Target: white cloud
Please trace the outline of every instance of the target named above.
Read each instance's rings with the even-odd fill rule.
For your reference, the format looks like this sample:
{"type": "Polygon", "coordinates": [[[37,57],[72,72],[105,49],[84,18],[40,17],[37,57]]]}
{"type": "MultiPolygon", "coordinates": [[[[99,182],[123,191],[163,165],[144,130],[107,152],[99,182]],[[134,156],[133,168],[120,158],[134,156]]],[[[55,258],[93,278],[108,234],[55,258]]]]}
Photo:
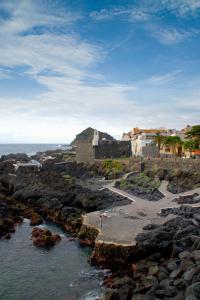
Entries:
{"type": "MultiPolygon", "coordinates": [[[[1,20],[0,40],[1,44],[0,53],[0,65],[2,65],[0,76],[12,76],[12,71],[4,71],[2,66],[11,68],[24,66],[28,67],[23,74],[33,79],[38,83],[46,87],[48,91],[41,93],[37,96],[24,99],[15,97],[5,99],[0,97],[0,142],[12,141],[47,142],[63,142],[72,140],[76,133],[88,126],[92,126],[116,135],[135,126],[157,126],[164,125],[170,127],[176,125],[183,126],[186,114],[181,115],[181,109],[180,100],[174,99],[175,106],[171,107],[168,103],[168,99],[173,102],[173,91],[167,89],[165,94],[166,104],[159,102],[163,97],[163,90],[159,87],[152,93],[151,88],[156,85],[162,85],[170,83],[179,75],[180,71],[162,75],[155,75],[139,84],[125,84],[106,82],[103,74],[98,74],[93,68],[105,59],[104,48],[86,41],[70,30],[70,25],[78,18],[70,13],[63,12],[59,14],[49,14],[35,6],[34,2],[26,1],[21,1],[19,6],[13,5],[14,1],[3,3],[11,15],[10,20],[1,20]],[[47,26],[39,35],[33,29],[38,26],[47,26]],[[57,26],[66,26],[64,32],[59,34],[57,26]],[[51,72],[51,76],[44,75],[44,71],[51,72]]],[[[191,108],[187,123],[194,121],[198,118],[198,108],[195,101],[195,106],[191,108]]],[[[142,19],[142,15],[138,13],[133,18],[142,19]]],[[[188,100],[183,97],[180,97],[184,103],[188,100]]],[[[122,14],[119,10],[114,14],[122,14]]],[[[168,37],[169,41],[174,39],[168,37]]],[[[128,13],[124,11],[124,16],[128,13]]]]}
{"type": "Polygon", "coordinates": [[[130,22],[146,21],[149,19],[149,15],[148,12],[143,9],[134,7],[129,7],[131,8],[116,8],[106,9],[102,9],[99,11],[95,11],[91,12],[90,16],[95,20],[97,21],[110,20],[114,19],[115,17],[119,17],[124,18],[127,20],[132,21],[130,22]]]}
{"type": "Polygon", "coordinates": [[[180,79],[180,76],[182,72],[182,70],[178,70],[176,71],[160,75],[155,75],[147,79],[146,82],[148,84],[155,85],[159,85],[172,83],[176,81],[178,79],[180,79]]]}
{"type": "Polygon", "coordinates": [[[195,16],[200,10],[200,1],[198,0],[175,0],[177,1],[171,0],[161,0],[160,10],[161,9],[168,9],[175,14],[179,16],[184,17],[188,15],[192,15],[195,16]]]}
{"type": "Polygon", "coordinates": [[[162,12],[167,11],[172,14],[182,18],[189,16],[195,17],[200,11],[200,0],[160,0],[154,1],[156,0],[145,0],[141,1],[137,1],[132,5],[126,5],[119,7],[104,8],[98,11],[94,11],[89,15],[97,21],[110,20],[117,18],[124,18],[131,22],[149,21],[150,20],[157,15],[162,12]]]}
{"type": "Polygon", "coordinates": [[[164,26],[149,24],[146,28],[148,32],[149,30],[150,35],[157,39],[157,40],[163,44],[170,45],[172,45],[183,41],[187,39],[193,34],[196,32],[189,32],[184,30],[180,30],[172,27],[164,27],[164,26]]]}

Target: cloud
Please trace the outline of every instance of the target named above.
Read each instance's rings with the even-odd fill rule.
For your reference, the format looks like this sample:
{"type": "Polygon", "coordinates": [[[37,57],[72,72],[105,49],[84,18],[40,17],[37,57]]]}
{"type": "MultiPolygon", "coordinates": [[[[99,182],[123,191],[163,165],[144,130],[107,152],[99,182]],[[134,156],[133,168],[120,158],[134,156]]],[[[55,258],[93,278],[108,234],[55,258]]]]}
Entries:
{"type": "MultiPolygon", "coordinates": [[[[62,142],[72,140],[75,134],[88,126],[92,126],[116,135],[135,126],[156,126],[160,125],[171,126],[176,124],[181,127],[187,118],[187,123],[197,120],[199,111],[196,103],[191,107],[189,115],[182,107],[180,98],[184,104],[187,100],[182,94],[178,100],[174,98],[174,91],[170,89],[168,85],[179,77],[181,71],[175,71],[162,75],[154,75],[138,83],[121,84],[106,80],[105,74],[99,74],[96,70],[98,65],[106,60],[106,52],[103,47],[85,40],[73,30],[73,24],[80,16],[74,15],[68,11],[45,11],[43,7],[39,7],[32,1],[19,1],[19,5],[14,5],[15,1],[4,1],[1,8],[7,11],[9,18],[1,19],[0,44],[0,77],[10,76],[23,74],[46,88],[46,91],[31,97],[31,89],[29,98],[15,97],[0,98],[0,142],[24,141],[35,142],[62,142]],[[165,93],[163,97],[162,85],[165,85],[165,93]],[[175,102],[174,106],[170,105],[170,101],[175,102]]],[[[129,11],[115,11],[113,14],[144,21],[145,16],[138,12],[133,14],[129,11]]],[[[114,44],[115,49],[121,44],[114,44]]],[[[174,39],[168,37],[168,41],[174,39]]],[[[126,39],[120,42],[125,43],[126,39]]]]}
{"type": "Polygon", "coordinates": [[[116,8],[106,9],[102,9],[99,11],[94,11],[90,13],[90,17],[97,21],[110,20],[114,19],[116,17],[120,17],[130,21],[131,22],[147,21],[149,18],[149,14],[144,10],[140,8],[135,8],[131,7],[133,8],[116,8]]]}
{"type": "Polygon", "coordinates": [[[167,12],[178,17],[184,18],[189,16],[196,17],[200,11],[200,0],[157,0],[159,1],[151,0],[145,0],[141,1],[137,1],[132,5],[126,5],[119,7],[104,8],[98,11],[94,11],[89,14],[94,20],[99,21],[108,20],[112,20],[115,18],[122,18],[127,20],[131,22],[138,22],[143,21],[143,22],[151,20],[152,18],[159,17],[163,12],[167,12]]]}
{"type": "Polygon", "coordinates": [[[180,79],[180,76],[182,72],[182,70],[179,70],[172,72],[161,75],[155,75],[151,77],[146,80],[146,83],[152,85],[160,85],[173,83],[177,81],[177,79],[180,79]]]}
{"type": "Polygon", "coordinates": [[[172,45],[180,43],[184,41],[188,40],[196,35],[199,35],[200,32],[199,29],[191,28],[188,30],[181,29],[175,28],[171,26],[164,25],[148,24],[149,25],[145,27],[149,34],[155,38],[161,43],[165,45],[172,45]]]}
{"type": "Polygon", "coordinates": [[[163,21],[167,15],[172,15],[182,19],[182,18],[191,17],[193,18],[197,16],[200,11],[200,0],[161,0],[157,1],[151,0],[146,0],[142,1],[136,1],[134,5],[126,5],[119,7],[104,8],[98,11],[94,11],[90,13],[90,17],[96,21],[114,20],[116,19],[120,21],[139,24],[141,26],[136,29],[139,30],[144,29],[148,35],[155,37],[160,43],[167,45],[172,45],[184,41],[188,39],[194,35],[199,34],[199,30],[196,29],[191,26],[187,30],[184,28],[179,28],[174,25],[168,25],[168,19],[165,24],[163,21]]]}
{"type": "Polygon", "coordinates": [[[177,1],[171,0],[161,0],[160,6],[160,10],[163,9],[167,9],[169,10],[176,15],[181,17],[185,17],[189,15],[190,15],[194,16],[198,14],[200,10],[200,1],[198,0],[175,0],[177,1]]]}

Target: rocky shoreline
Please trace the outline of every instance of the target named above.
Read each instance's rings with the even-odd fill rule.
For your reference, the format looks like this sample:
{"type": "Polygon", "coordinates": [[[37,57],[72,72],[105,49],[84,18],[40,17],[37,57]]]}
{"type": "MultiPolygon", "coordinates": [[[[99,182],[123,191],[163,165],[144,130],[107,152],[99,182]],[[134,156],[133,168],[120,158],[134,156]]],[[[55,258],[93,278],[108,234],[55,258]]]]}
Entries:
{"type": "MultiPolygon", "coordinates": [[[[92,246],[94,250],[90,260],[92,264],[104,267],[109,267],[112,271],[112,275],[105,278],[104,283],[107,289],[103,300],[143,300],[174,299],[179,300],[183,299],[190,300],[200,299],[200,279],[199,275],[200,257],[200,208],[188,206],[187,204],[197,204],[199,200],[199,194],[176,199],[183,206],[162,210],[161,214],[165,217],[169,214],[173,214],[174,218],[162,225],[152,224],[143,228],[143,233],[138,235],[136,245],[128,246],[114,244],[94,243],[98,234],[97,229],[82,224],[82,218],[85,213],[109,208],[113,206],[129,204],[129,200],[105,190],[99,191],[87,187],[82,184],[77,184],[77,178],[83,182],[85,178],[90,178],[96,175],[94,167],[76,163],[72,160],[63,158],[66,153],[40,153],[33,157],[40,161],[43,158],[42,166],[39,171],[33,167],[24,167],[16,171],[13,164],[17,162],[29,162],[30,158],[23,154],[4,156],[0,159],[0,237],[10,238],[15,229],[16,224],[22,222],[24,218],[30,218],[32,226],[42,223],[42,217],[59,225],[67,231],[79,237],[80,243],[92,246]],[[51,158],[43,159],[51,154],[51,158]]],[[[146,187],[149,191],[149,180],[146,187]]]]}

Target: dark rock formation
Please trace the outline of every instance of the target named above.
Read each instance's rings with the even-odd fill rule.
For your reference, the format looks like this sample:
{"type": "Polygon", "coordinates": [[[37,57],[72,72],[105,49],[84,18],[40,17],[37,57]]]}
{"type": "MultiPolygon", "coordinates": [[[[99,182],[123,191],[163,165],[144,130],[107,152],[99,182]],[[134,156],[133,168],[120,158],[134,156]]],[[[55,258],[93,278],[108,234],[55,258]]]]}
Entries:
{"type": "Polygon", "coordinates": [[[123,178],[121,181],[117,181],[115,185],[116,187],[121,189],[135,196],[137,196],[141,198],[146,199],[150,201],[157,201],[163,198],[164,196],[158,189],[159,183],[160,185],[159,181],[152,180],[151,178],[143,174],[134,174],[130,176],[125,180],[123,178]]]}
{"type": "Polygon", "coordinates": [[[200,299],[200,278],[199,274],[200,270],[200,226],[193,220],[200,221],[200,208],[194,208],[187,206],[182,207],[165,211],[165,215],[172,212],[179,216],[161,225],[146,227],[144,233],[137,235],[137,245],[132,249],[127,257],[126,265],[118,266],[117,271],[115,265],[115,272],[105,282],[107,289],[104,299],[116,299],[121,300],[126,299],[130,300],[159,299],[188,299],[200,299]],[[129,288],[123,279],[129,277],[129,288]],[[126,292],[123,296],[120,292],[123,286],[126,292]],[[121,285],[117,284],[121,281],[121,285]]]}
{"type": "Polygon", "coordinates": [[[38,225],[43,223],[42,217],[37,213],[33,213],[31,216],[31,218],[30,225],[35,226],[33,225],[38,225]]]}
{"type": "Polygon", "coordinates": [[[55,244],[61,240],[61,237],[57,234],[52,234],[50,230],[46,229],[38,228],[39,227],[34,227],[32,231],[32,236],[33,244],[38,247],[51,247],[55,245],[55,244]]]}
{"type": "Polygon", "coordinates": [[[187,196],[180,196],[180,197],[173,200],[173,201],[178,203],[179,204],[191,204],[200,203],[200,195],[196,193],[195,194],[187,196]]]}

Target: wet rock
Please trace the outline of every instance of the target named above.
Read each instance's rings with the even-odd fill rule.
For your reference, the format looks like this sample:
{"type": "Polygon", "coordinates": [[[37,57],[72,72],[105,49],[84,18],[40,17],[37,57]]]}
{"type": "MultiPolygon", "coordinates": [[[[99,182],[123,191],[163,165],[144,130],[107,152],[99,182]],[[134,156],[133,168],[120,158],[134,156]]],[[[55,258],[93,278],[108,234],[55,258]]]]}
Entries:
{"type": "Polygon", "coordinates": [[[7,238],[7,240],[11,238],[11,236],[8,232],[4,237],[6,240],[7,238]]]}
{"type": "Polygon", "coordinates": [[[190,259],[191,257],[191,253],[188,251],[184,251],[180,253],[179,253],[178,257],[181,259],[190,259]]]}
{"type": "Polygon", "coordinates": [[[39,214],[35,213],[34,212],[31,216],[30,223],[30,225],[34,226],[35,225],[39,225],[43,223],[43,219],[42,218],[39,214]]]}
{"type": "Polygon", "coordinates": [[[184,297],[184,291],[182,291],[178,292],[178,294],[174,297],[167,300],[185,300],[184,297]]]}
{"type": "Polygon", "coordinates": [[[159,272],[159,268],[158,265],[154,264],[156,265],[153,265],[149,266],[149,275],[155,275],[159,272]]]}
{"type": "Polygon", "coordinates": [[[167,296],[165,297],[171,297],[176,295],[176,289],[172,287],[172,288],[167,290],[165,289],[157,289],[155,292],[156,295],[163,298],[163,297],[167,296]]]}
{"type": "Polygon", "coordinates": [[[184,279],[180,278],[178,279],[177,279],[173,281],[173,285],[177,287],[179,290],[183,290],[187,287],[187,283],[184,279]]]}
{"type": "Polygon", "coordinates": [[[51,247],[55,245],[55,244],[61,240],[61,237],[57,234],[55,234],[53,235],[50,230],[46,229],[38,228],[39,227],[34,227],[32,231],[32,234],[33,244],[38,247],[51,247]]]}
{"type": "Polygon", "coordinates": [[[196,226],[199,226],[199,222],[195,219],[192,219],[192,224],[196,226]]]}
{"type": "Polygon", "coordinates": [[[172,261],[173,262],[169,262],[167,266],[167,270],[170,272],[171,272],[177,269],[177,264],[176,263],[172,261]]]}
{"type": "Polygon", "coordinates": [[[182,269],[180,268],[177,269],[171,272],[172,273],[168,276],[172,279],[174,279],[180,277],[181,273],[182,273],[182,269]]]}
{"type": "Polygon", "coordinates": [[[193,268],[187,271],[183,274],[183,279],[187,281],[191,281],[196,273],[197,273],[197,269],[195,268],[193,268]]]}
{"type": "Polygon", "coordinates": [[[156,300],[154,296],[148,295],[138,294],[136,294],[132,296],[131,300],[156,300]]]}
{"type": "Polygon", "coordinates": [[[196,297],[196,299],[200,299],[200,282],[195,282],[197,283],[194,283],[188,287],[187,287],[185,295],[186,297],[186,299],[193,299],[190,297],[196,297]]]}
{"type": "Polygon", "coordinates": [[[119,299],[122,300],[131,300],[132,292],[132,287],[131,289],[130,285],[126,285],[128,284],[124,285],[120,288],[118,292],[119,294],[119,299]]]}
{"type": "Polygon", "coordinates": [[[200,250],[196,250],[192,251],[191,255],[192,255],[195,261],[198,262],[200,261],[200,250]]]}
{"type": "Polygon", "coordinates": [[[185,272],[190,269],[191,269],[196,265],[190,260],[182,260],[180,264],[180,269],[184,272],[185,272]]]}
{"type": "Polygon", "coordinates": [[[120,300],[118,290],[114,290],[108,289],[110,290],[106,290],[105,295],[104,294],[103,300],[120,300]]]}
{"type": "MultiPolygon", "coordinates": [[[[194,214],[194,218],[198,221],[200,222],[200,214],[194,214]]],[[[200,197],[200,196],[199,195],[199,197],[200,197]]]]}

